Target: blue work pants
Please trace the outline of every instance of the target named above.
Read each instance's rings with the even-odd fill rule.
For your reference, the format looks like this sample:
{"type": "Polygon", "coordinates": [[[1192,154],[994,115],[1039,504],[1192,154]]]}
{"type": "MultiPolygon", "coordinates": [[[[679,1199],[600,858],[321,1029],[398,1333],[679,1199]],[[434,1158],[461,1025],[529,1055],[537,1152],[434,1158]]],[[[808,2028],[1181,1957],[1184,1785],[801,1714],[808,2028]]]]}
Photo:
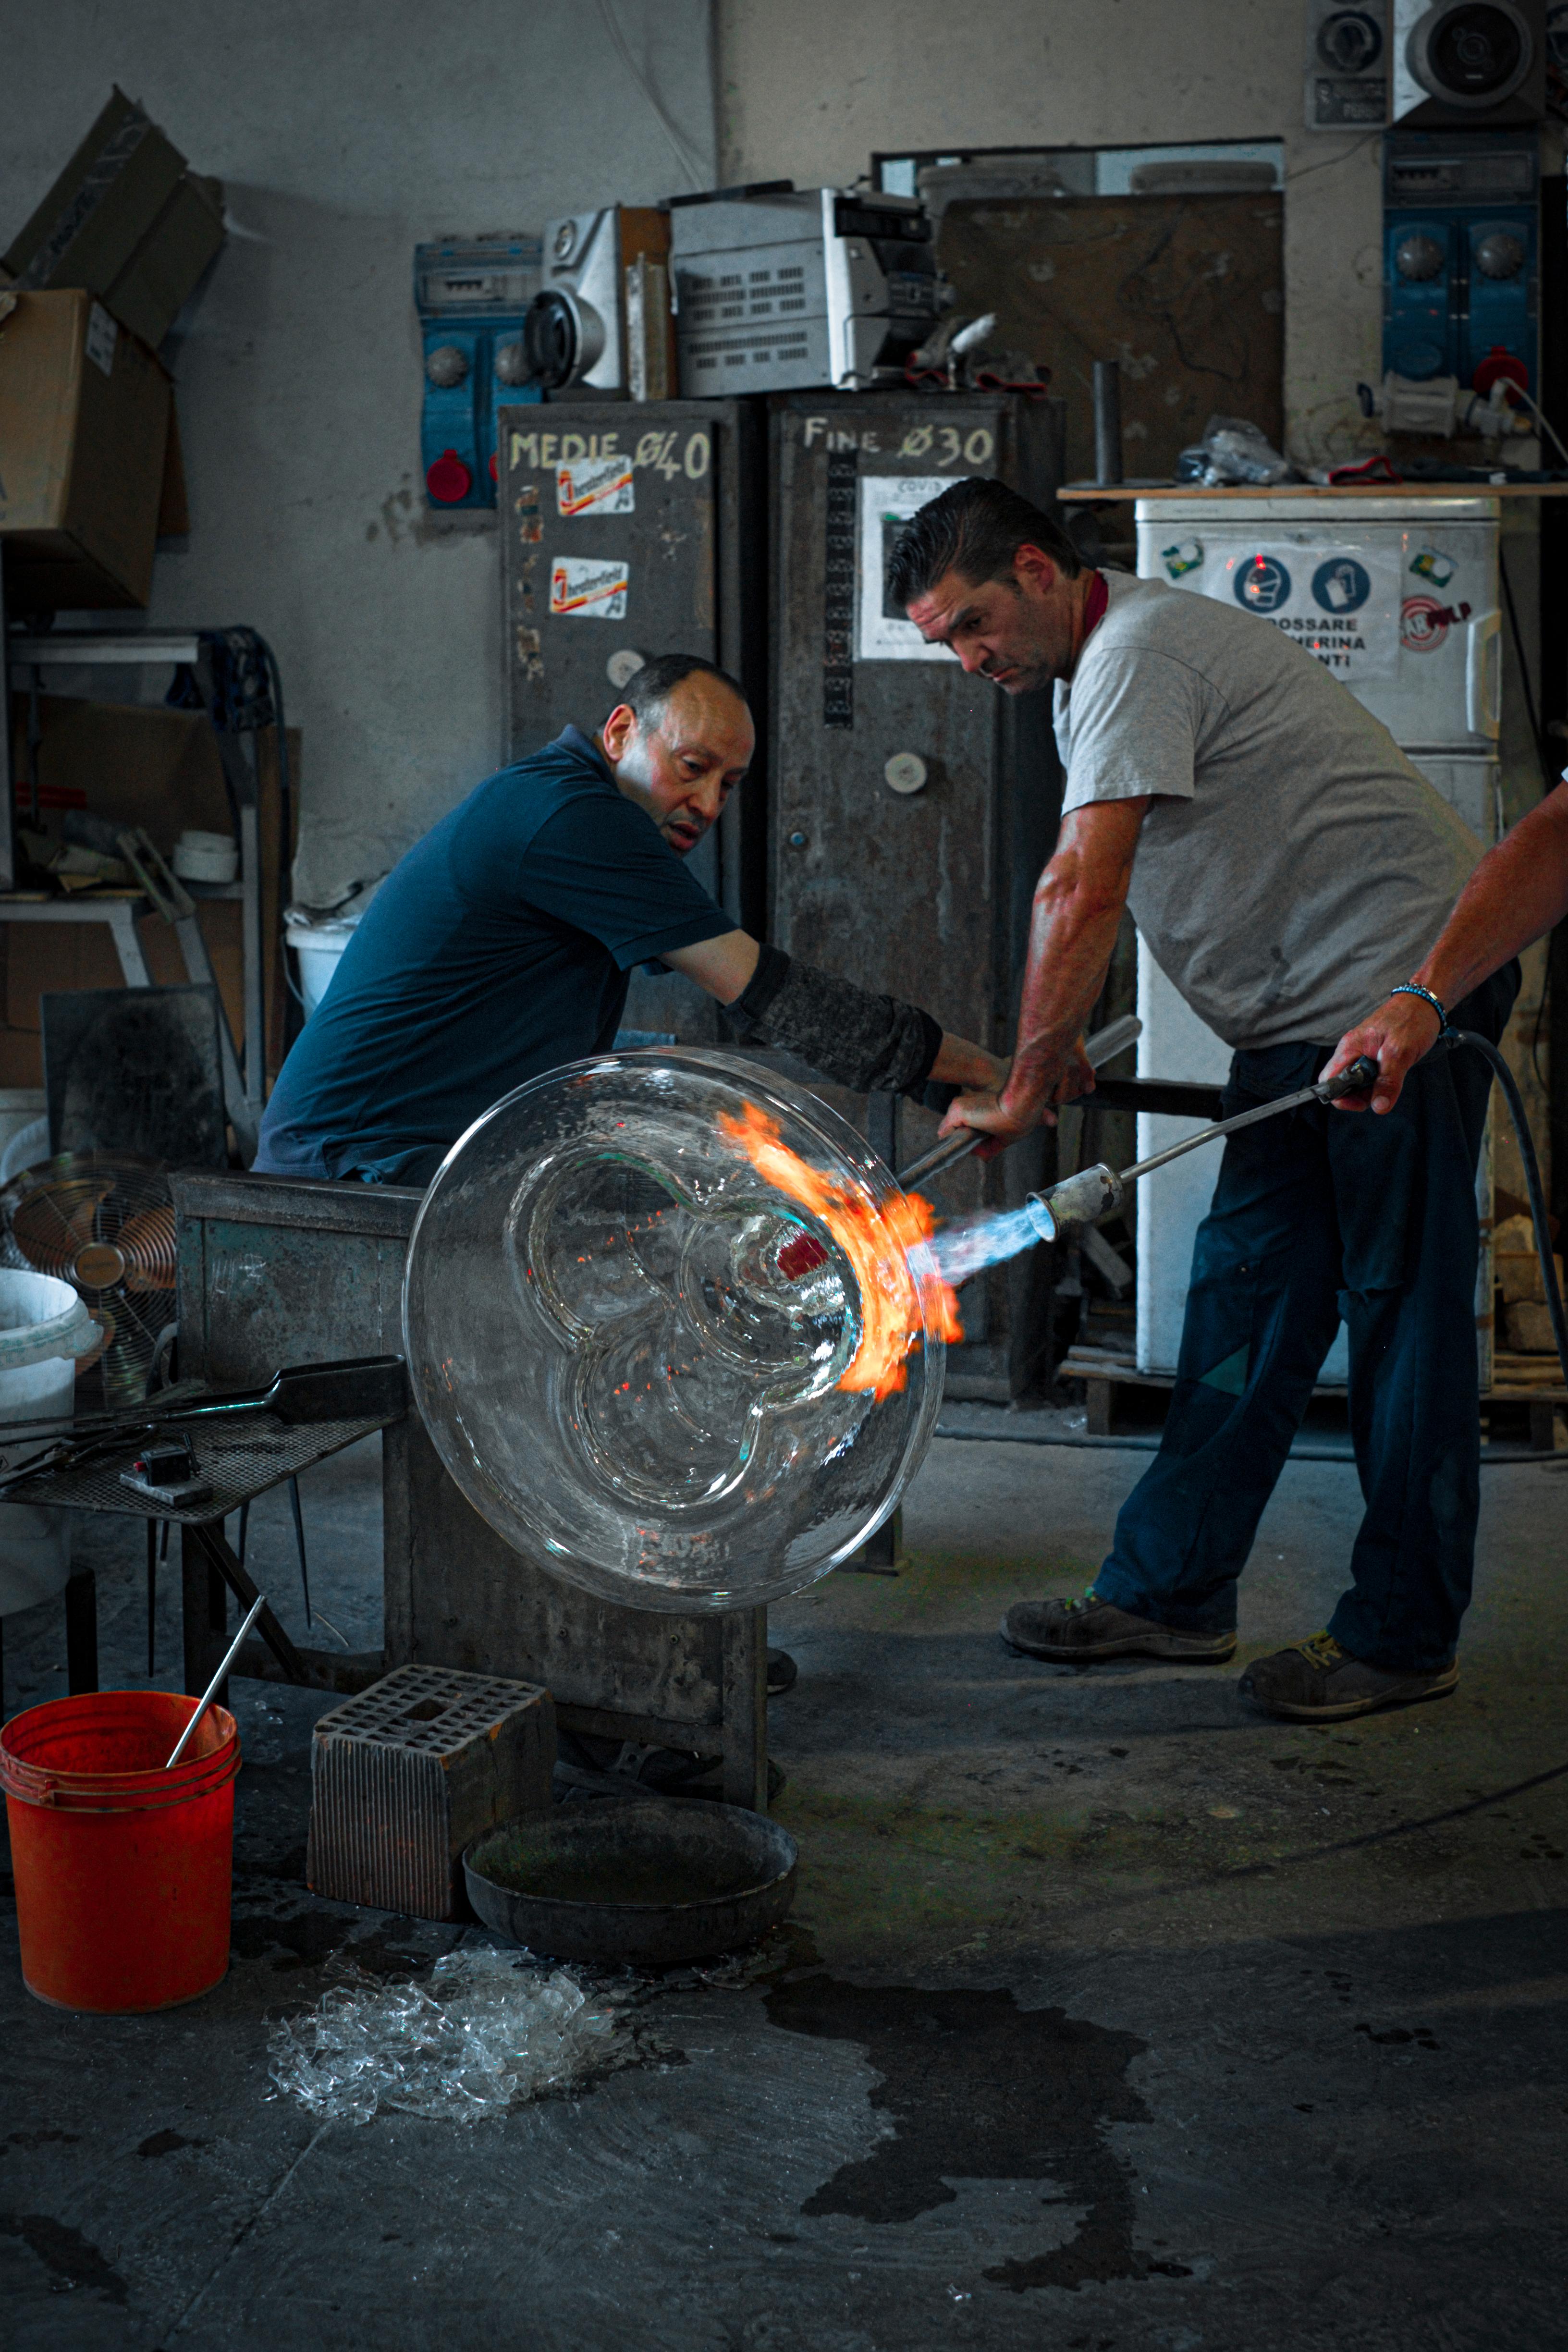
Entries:
{"type": "MultiPolygon", "coordinates": [[[[1224,1630],[1237,1623],[1237,1582],[1341,1318],[1348,1325],[1350,1425],[1365,1510],[1349,1560],[1352,1581],[1328,1628],[1347,1653],[1386,1670],[1436,1670],[1451,1660],[1471,1588],[1479,1466],[1475,1286],[1479,1232],[1474,1184],[1491,1081],[1489,1066],[1473,1050],[1442,1046],[1413,1069],[1394,1111],[1383,1117],[1309,1105],[1227,1139],[1211,1209],[1197,1234],[1174,1391],[1158,1455],[1123,1506],[1095,1591],[1119,1607],[1179,1629],[1224,1630]]],[[[1312,1083],[1326,1056],[1320,1045],[1289,1045],[1235,1055],[1225,1099],[1227,1117],[1312,1083]]],[[[1500,1040],[1521,981],[1511,962],[1454,1010],[1452,1024],[1500,1040]]]]}

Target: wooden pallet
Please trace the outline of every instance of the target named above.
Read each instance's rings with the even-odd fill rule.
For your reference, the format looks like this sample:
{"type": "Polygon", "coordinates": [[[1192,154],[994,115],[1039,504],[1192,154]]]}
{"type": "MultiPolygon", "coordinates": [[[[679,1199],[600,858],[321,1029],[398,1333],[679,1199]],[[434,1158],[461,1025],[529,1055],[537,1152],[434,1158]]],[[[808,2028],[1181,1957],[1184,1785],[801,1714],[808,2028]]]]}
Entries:
{"type": "MultiPolygon", "coordinates": [[[[1529,1409],[1530,1444],[1542,1453],[1552,1451],[1555,1412],[1559,1406],[1568,1407],[1568,1394],[1556,1357],[1523,1355],[1500,1349],[1495,1353],[1493,1384],[1479,1394],[1479,1402],[1525,1402],[1529,1409]]],[[[1058,1367],[1058,1378],[1080,1380],[1085,1383],[1088,1434],[1104,1436],[1115,1434],[1116,1391],[1127,1388],[1173,1390],[1173,1377],[1139,1370],[1134,1358],[1119,1349],[1078,1342],[1058,1367]]],[[[1313,1388],[1314,1397],[1344,1399],[1348,1393],[1343,1383],[1320,1383],[1313,1388]]]]}

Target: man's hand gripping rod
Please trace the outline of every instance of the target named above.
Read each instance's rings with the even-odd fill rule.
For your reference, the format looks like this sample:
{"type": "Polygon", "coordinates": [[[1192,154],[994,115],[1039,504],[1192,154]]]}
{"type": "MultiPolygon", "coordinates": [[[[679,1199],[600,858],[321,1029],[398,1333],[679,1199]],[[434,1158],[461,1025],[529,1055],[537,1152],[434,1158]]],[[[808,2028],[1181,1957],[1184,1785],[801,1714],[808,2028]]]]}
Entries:
{"type": "MultiPolygon", "coordinates": [[[[980,1129],[961,1129],[938,1143],[898,1174],[898,1182],[908,1191],[961,1161],[991,1139],[980,1129]]],[[[1098,1071],[1135,1042],[1142,1032],[1142,1024],[1136,1015],[1123,1015],[1085,1041],[1085,1056],[1098,1071]]]]}

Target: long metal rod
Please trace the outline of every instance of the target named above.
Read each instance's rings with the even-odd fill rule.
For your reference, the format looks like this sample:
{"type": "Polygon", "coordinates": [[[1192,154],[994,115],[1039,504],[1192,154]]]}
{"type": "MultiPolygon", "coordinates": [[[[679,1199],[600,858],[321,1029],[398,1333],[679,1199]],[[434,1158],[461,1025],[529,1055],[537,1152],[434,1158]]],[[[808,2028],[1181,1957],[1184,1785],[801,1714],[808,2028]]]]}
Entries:
{"type": "Polygon", "coordinates": [[[1124,1185],[1217,1139],[1263,1120],[1269,1119],[1308,1103],[1326,1103],[1350,1094],[1366,1091],[1376,1080],[1377,1066],[1363,1055],[1333,1078],[1304,1088],[1224,1121],[1217,1122],[1150,1157],[1120,1171],[1124,1185]]]}
{"type": "Polygon", "coordinates": [[[1308,1087],[1225,1121],[1211,1124],[1196,1133],[1120,1171],[1123,1184],[1135,1180],[1219,1138],[1310,1102],[1324,1100],[1321,1088],[1308,1087]]]}
{"type": "MultiPolygon", "coordinates": [[[[984,1130],[964,1129],[938,1143],[897,1175],[900,1185],[907,1190],[959,1163],[989,1139],[984,1130]]],[[[1134,1043],[1142,1033],[1142,1023],[1136,1015],[1127,1013],[1085,1041],[1085,1055],[1097,1070],[1134,1043]]]]}
{"type": "Polygon", "coordinates": [[[184,1730],[164,1768],[168,1770],[177,1764],[201,1720],[229,1671],[241,1645],[266,1605],[265,1595],[258,1595],[225,1655],[199,1704],[184,1730]]]}

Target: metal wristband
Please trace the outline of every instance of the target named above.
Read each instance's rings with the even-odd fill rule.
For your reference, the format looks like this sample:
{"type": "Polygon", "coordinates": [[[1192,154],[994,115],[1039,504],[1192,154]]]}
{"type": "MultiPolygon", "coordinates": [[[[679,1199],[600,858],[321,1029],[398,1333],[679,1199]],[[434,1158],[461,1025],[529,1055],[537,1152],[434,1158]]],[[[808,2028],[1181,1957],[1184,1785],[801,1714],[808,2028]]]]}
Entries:
{"type": "Polygon", "coordinates": [[[1427,1003],[1436,1013],[1440,1023],[1439,1036],[1446,1037],[1452,1034],[1447,1011],[1436,996],[1419,983],[1413,982],[1395,985],[1389,992],[1390,995],[1406,993],[1416,997],[1427,1003]]]}

